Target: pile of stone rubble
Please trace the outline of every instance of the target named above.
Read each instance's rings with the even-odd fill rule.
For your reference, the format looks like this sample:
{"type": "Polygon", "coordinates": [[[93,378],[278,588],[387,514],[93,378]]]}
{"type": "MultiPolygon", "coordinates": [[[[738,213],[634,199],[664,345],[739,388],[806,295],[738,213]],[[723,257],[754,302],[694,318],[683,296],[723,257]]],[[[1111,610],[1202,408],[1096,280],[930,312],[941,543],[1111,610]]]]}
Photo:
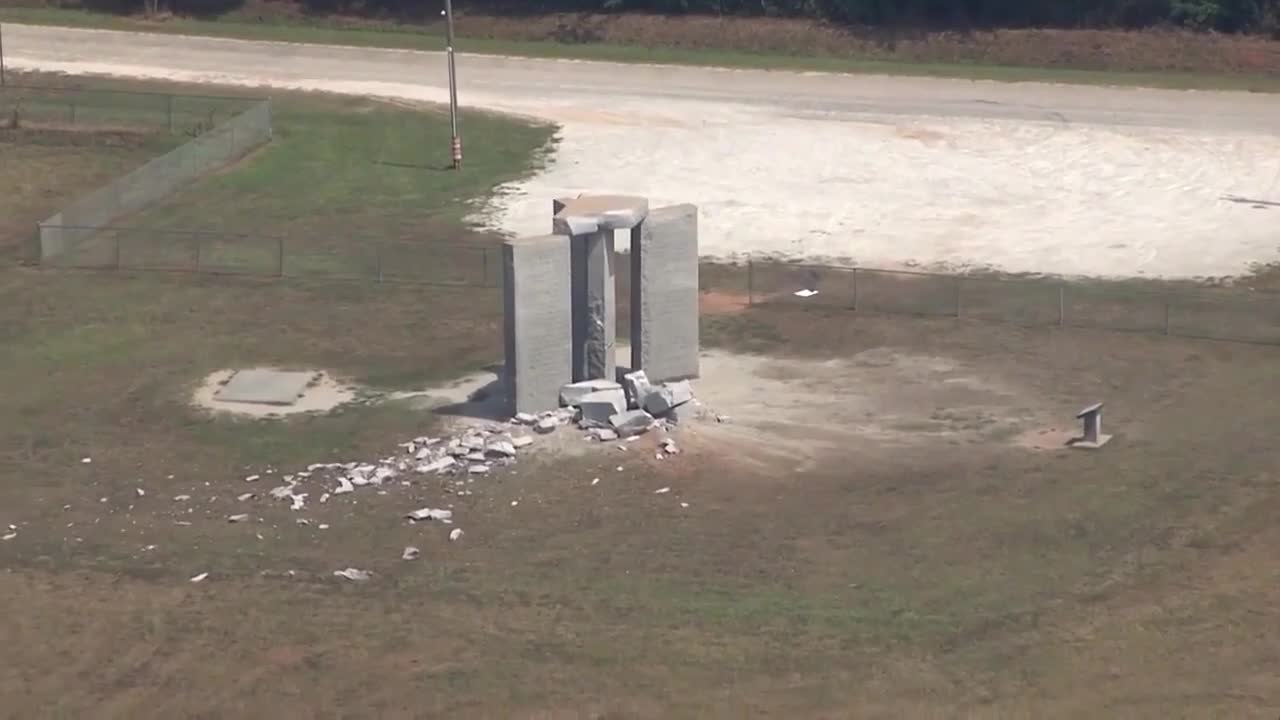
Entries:
{"type": "MultiPolygon", "coordinates": [[[[468,485],[477,477],[515,463],[519,452],[535,444],[535,434],[547,434],[574,423],[585,432],[587,440],[603,441],[636,437],[656,427],[669,429],[692,418],[700,409],[688,381],[651,385],[641,370],[625,375],[621,384],[600,379],[564,385],[559,398],[563,407],[536,415],[521,413],[506,423],[491,422],[470,427],[451,437],[418,437],[400,444],[403,453],[371,462],[320,463],[309,465],[304,471],[279,476],[283,483],[266,493],[272,499],[289,502],[292,510],[301,511],[310,497],[322,503],[365,487],[379,488],[394,483],[409,485],[414,475],[432,475],[446,477],[445,492],[459,497],[473,494],[468,485]],[[310,492],[301,492],[308,487],[315,488],[310,492]]],[[[675,442],[668,439],[663,444],[665,455],[676,455],[675,442]]],[[[256,482],[262,476],[250,475],[245,481],[256,482]]]]}
{"type": "MultiPolygon", "coordinates": [[[[554,429],[561,418],[575,419],[579,427],[588,431],[595,439],[604,441],[643,434],[658,424],[675,425],[692,417],[696,410],[692,389],[687,380],[653,386],[642,370],[623,375],[623,384],[605,380],[592,380],[573,383],[564,386],[560,393],[561,410],[545,414],[534,422],[535,429],[544,432],[554,429]]],[[[528,421],[531,416],[525,415],[523,419],[528,421]]]]}

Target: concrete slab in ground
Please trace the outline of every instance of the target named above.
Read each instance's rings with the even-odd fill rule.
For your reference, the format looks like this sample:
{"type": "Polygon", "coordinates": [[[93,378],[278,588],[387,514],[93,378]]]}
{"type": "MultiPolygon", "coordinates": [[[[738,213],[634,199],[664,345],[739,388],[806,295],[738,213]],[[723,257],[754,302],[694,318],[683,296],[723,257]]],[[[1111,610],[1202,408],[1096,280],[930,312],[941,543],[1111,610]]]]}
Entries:
{"type": "Polygon", "coordinates": [[[231,402],[276,405],[292,405],[302,396],[309,385],[319,379],[319,373],[312,371],[285,371],[257,368],[236,371],[225,385],[214,394],[214,399],[221,402],[231,402]]]}

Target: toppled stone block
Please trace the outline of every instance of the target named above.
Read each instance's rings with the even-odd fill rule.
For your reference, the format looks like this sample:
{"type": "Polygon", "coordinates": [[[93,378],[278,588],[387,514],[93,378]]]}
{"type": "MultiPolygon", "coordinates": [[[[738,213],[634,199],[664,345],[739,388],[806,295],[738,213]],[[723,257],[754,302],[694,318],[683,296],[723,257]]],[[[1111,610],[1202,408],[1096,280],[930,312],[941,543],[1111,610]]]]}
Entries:
{"type": "Polygon", "coordinates": [[[545,417],[538,420],[534,427],[535,432],[544,434],[553,432],[560,424],[556,417],[545,417]]]}
{"type": "Polygon", "coordinates": [[[668,383],[656,389],[645,398],[644,409],[654,416],[661,416],[665,415],[675,408],[693,400],[693,392],[690,385],[686,380],[673,383],[668,383]]]}
{"type": "Polygon", "coordinates": [[[622,437],[628,437],[643,434],[653,425],[654,419],[651,415],[643,410],[628,410],[609,417],[610,426],[622,437]]]}
{"type": "Polygon", "coordinates": [[[618,438],[618,433],[611,428],[593,428],[589,430],[589,436],[597,441],[604,442],[614,440],[618,438]]]}
{"type": "Polygon", "coordinates": [[[678,425],[690,422],[701,415],[701,406],[696,400],[679,405],[673,408],[665,415],[664,419],[673,424],[678,425]]]}
{"type": "Polygon", "coordinates": [[[521,412],[514,415],[513,420],[516,424],[525,425],[532,425],[537,421],[537,417],[530,413],[521,412]]]}
{"type": "Polygon", "coordinates": [[[608,427],[610,418],[614,415],[627,410],[626,394],[615,384],[615,389],[598,391],[582,397],[578,404],[581,412],[580,424],[584,427],[608,427]]]}
{"type": "Polygon", "coordinates": [[[504,457],[514,457],[516,454],[516,449],[511,439],[505,436],[501,436],[497,438],[491,438],[486,445],[486,453],[493,456],[504,457]]]}
{"type": "Polygon", "coordinates": [[[601,379],[595,379],[571,383],[563,386],[560,392],[560,403],[564,406],[580,406],[581,400],[592,393],[614,390],[621,390],[621,385],[613,381],[601,379]]]}
{"type": "Polygon", "coordinates": [[[530,446],[534,441],[533,437],[525,435],[513,438],[511,442],[513,448],[518,449],[530,446]]]}
{"type": "Polygon", "coordinates": [[[642,407],[645,399],[652,390],[652,386],[643,370],[639,370],[623,375],[623,386],[627,396],[630,409],[637,409],[642,407]]]}

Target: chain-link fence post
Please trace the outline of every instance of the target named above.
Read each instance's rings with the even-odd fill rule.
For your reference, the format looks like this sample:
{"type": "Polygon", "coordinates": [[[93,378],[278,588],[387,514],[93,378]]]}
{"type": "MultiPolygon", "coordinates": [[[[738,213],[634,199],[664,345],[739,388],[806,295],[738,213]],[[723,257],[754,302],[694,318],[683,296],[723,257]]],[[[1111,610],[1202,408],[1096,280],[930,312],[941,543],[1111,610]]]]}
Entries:
{"type": "Polygon", "coordinates": [[[1060,283],[1058,287],[1058,324],[1060,328],[1065,327],[1065,284],[1060,283]]]}
{"type": "Polygon", "coordinates": [[[852,296],[851,307],[850,309],[855,312],[858,310],[858,268],[854,267],[851,271],[852,296]]]}
{"type": "Polygon", "coordinates": [[[958,320],[962,314],[962,295],[963,277],[958,275],[955,278],[955,302],[954,315],[958,320]]]}
{"type": "Polygon", "coordinates": [[[747,294],[748,306],[754,305],[754,267],[753,258],[748,255],[747,262],[747,294]]]}
{"type": "Polygon", "coordinates": [[[482,247],[482,270],[481,285],[488,287],[488,254],[487,247],[482,247]]]}
{"type": "Polygon", "coordinates": [[[1169,337],[1171,329],[1171,307],[1172,301],[1171,296],[1166,295],[1164,299],[1164,335],[1169,337]]]}

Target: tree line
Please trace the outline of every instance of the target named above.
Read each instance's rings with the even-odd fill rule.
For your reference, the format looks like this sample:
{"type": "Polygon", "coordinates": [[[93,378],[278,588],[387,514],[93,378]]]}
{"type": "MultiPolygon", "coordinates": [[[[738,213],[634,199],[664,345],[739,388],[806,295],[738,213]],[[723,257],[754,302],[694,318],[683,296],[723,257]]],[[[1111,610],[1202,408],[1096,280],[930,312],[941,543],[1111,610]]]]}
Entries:
{"type": "MultiPolygon", "coordinates": [[[[1077,28],[1141,28],[1173,26],[1209,31],[1280,33],[1280,0],[454,0],[458,12],[510,15],[570,12],[616,13],[623,12],[749,16],[799,17],[850,25],[939,29],[978,29],[1032,27],[1077,28]]],[[[437,17],[444,0],[295,0],[309,10],[320,13],[335,12],[408,18],[437,17]]],[[[175,12],[196,14],[228,11],[243,0],[97,0],[118,10],[149,10],[155,5],[175,12]]]]}

